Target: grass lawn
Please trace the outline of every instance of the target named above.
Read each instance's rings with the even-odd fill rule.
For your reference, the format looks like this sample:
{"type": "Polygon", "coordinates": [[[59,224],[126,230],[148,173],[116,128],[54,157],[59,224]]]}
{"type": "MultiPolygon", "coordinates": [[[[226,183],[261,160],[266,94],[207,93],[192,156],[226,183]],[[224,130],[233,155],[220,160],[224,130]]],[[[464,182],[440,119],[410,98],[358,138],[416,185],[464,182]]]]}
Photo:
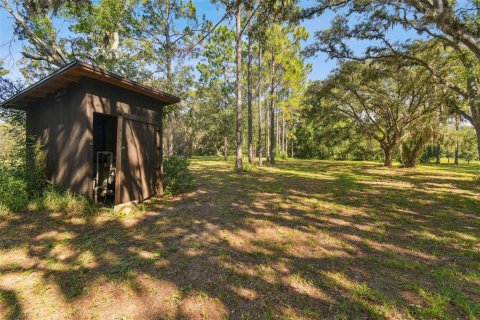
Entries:
{"type": "Polygon", "coordinates": [[[196,190],[180,196],[149,201],[145,211],[122,217],[108,213],[86,218],[74,213],[26,212],[0,217],[0,315],[7,319],[328,319],[480,319],[480,188],[474,184],[473,177],[480,169],[479,165],[422,166],[416,169],[386,169],[374,163],[296,160],[280,161],[277,167],[268,167],[238,175],[232,172],[232,166],[214,158],[199,158],[192,161],[196,190]]]}

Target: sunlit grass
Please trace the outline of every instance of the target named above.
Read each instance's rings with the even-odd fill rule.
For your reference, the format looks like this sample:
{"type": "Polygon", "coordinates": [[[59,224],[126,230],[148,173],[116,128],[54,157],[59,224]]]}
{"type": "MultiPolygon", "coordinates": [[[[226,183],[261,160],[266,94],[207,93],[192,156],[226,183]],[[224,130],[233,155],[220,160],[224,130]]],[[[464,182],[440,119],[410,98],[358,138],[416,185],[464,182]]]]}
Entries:
{"type": "Polygon", "coordinates": [[[110,211],[95,215],[73,214],[89,208],[73,195],[53,194],[30,211],[0,216],[0,313],[8,318],[75,319],[79,318],[172,319],[176,318],[199,319],[474,319],[480,318],[480,191],[474,179],[480,169],[480,165],[422,165],[415,169],[385,168],[373,162],[302,160],[279,160],[276,167],[254,165],[240,175],[233,171],[233,156],[227,163],[216,157],[192,158],[195,190],[184,194],[149,200],[137,211],[127,214],[116,214],[110,211]]]}

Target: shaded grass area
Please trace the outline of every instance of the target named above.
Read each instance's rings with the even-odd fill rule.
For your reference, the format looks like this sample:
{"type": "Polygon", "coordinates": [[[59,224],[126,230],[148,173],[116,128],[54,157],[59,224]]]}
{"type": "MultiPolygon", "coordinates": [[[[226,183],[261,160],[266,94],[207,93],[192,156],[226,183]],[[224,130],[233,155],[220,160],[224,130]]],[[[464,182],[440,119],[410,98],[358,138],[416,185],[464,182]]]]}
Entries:
{"type": "Polygon", "coordinates": [[[124,217],[105,214],[87,219],[79,215],[45,211],[11,214],[0,219],[0,312],[7,319],[111,319],[425,319],[475,319],[480,317],[480,223],[479,190],[472,180],[480,166],[422,166],[416,169],[383,168],[374,163],[301,160],[279,161],[277,167],[266,167],[239,175],[234,173],[231,165],[214,158],[197,158],[192,161],[196,189],[191,193],[166,199],[154,199],[146,205],[147,210],[124,217]]]}

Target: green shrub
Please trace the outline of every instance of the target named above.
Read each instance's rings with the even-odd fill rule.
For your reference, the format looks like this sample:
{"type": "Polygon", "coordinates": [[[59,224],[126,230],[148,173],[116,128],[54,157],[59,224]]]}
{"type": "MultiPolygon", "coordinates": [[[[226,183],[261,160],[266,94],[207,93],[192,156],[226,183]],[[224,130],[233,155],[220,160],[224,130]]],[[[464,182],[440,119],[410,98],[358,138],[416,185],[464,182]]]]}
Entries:
{"type": "Polygon", "coordinates": [[[10,147],[2,151],[0,155],[0,210],[3,213],[19,211],[23,210],[28,205],[29,197],[25,180],[25,146],[18,143],[8,133],[4,138],[7,143],[10,143],[10,147]]]}
{"type": "Polygon", "coordinates": [[[285,160],[289,157],[288,156],[286,152],[284,151],[280,151],[278,154],[278,159],[285,160]]]}
{"type": "Polygon", "coordinates": [[[2,142],[0,148],[0,203],[1,211],[19,211],[26,208],[29,201],[41,197],[47,184],[45,172],[43,151],[39,145],[35,143],[35,137],[25,137],[26,123],[25,113],[14,110],[0,108],[0,131],[2,138],[2,142]]]}
{"type": "Polygon", "coordinates": [[[420,163],[428,163],[435,159],[436,159],[438,151],[437,146],[435,145],[427,145],[425,147],[421,157],[419,160],[420,163]]]}
{"type": "Polygon", "coordinates": [[[5,213],[19,211],[23,209],[27,206],[29,199],[28,194],[26,190],[26,185],[22,178],[17,177],[10,172],[0,167],[0,212],[5,213]]]}
{"type": "Polygon", "coordinates": [[[163,179],[164,189],[172,194],[176,194],[184,192],[191,190],[193,183],[193,178],[191,173],[189,169],[190,164],[188,159],[181,157],[172,156],[164,159],[163,163],[164,173],[163,179]]]}
{"type": "Polygon", "coordinates": [[[41,146],[35,144],[32,138],[28,138],[27,141],[26,156],[26,160],[24,165],[25,179],[27,191],[31,199],[41,197],[48,186],[46,177],[45,172],[45,161],[44,152],[41,146]]]}
{"type": "Polygon", "coordinates": [[[247,162],[246,161],[243,165],[243,168],[244,172],[252,172],[256,170],[257,168],[256,166],[247,162]]]}
{"type": "Polygon", "coordinates": [[[1,211],[6,212],[19,211],[25,209],[29,201],[41,197],[47,184],[45,173],[43,152],[40,147],[31,142],[33,139],[27,139],[27,143],[21,144],[21,141],[11,141],[11,146],[0,155],[0,203],[1,211]]]}
{"type": "Polygon", "coordinates": [[[462,152],[462,154],[461,155],[467,163],[470,164],[470,161],[475,160],[477,156],[477,150],[469,150],[462,152]]]}
{"type": "Polygon", "coordinates": [[[25,140],[10,137],[11,145],[0,154],[0,213],[6,213],[17,212],[23,210],[41,210],[45,209],[55,212],[75,213],[91,214],[96,212],[96,206],[92,205],[84,196],[76,195],[69,191],[64,192],[49,186],[45,174],[45,168],[44,153],[40,145],[36,144],[31,136],[25,140]]]}

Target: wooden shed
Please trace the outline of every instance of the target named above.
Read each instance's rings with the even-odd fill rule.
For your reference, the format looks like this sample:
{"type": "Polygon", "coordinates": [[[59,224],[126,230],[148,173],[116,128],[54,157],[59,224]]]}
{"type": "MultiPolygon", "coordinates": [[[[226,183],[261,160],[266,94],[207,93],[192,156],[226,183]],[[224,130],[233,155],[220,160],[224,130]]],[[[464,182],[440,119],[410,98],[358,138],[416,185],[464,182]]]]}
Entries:
{"type": "Polygon", "coordinates": [[[45,152],[45,162],[47,178],[54,184],[87,196],[93,200],[111,200],[115,205],[142,201],[157,193],[162,193],[162,111],[164,106],[176,103],[181,100],[174,96],[143,85],[82,62],[74,61],[3,102],[2,107],[26,110],[27,128],[27,135],[32,136],[45,152]]]}

